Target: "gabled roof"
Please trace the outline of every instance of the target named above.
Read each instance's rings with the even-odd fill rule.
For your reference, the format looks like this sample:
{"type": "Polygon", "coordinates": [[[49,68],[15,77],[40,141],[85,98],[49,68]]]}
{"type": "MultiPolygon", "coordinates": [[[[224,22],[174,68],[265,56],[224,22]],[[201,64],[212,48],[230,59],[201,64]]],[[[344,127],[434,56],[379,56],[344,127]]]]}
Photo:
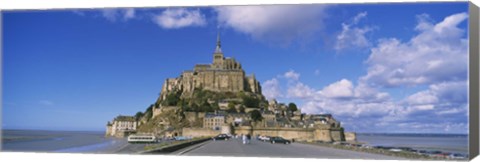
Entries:
{"type": "Polygon", "coordinates": [[[132,121],[132,122],[136,121],[135,117],[131,116],[124,116],[120,115],[118,116],[113,120],[116,121],[132,121]]]}

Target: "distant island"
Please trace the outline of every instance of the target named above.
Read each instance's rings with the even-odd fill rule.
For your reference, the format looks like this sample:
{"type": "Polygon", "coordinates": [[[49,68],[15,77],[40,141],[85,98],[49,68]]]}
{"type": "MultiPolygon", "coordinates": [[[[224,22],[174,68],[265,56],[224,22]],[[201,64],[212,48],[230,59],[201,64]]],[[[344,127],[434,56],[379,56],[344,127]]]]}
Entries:
{"type": "Polygon", "coordinates": [[[149,133],[161,138],[169,138],[177,136],[199,137],[212,136],[220,134],[248,134],[256,136],[279,136],[297,141],[311,142],[316,141],[328,142],[341,141],[355,141],[355,133],[345,133],[339,121],[335,120],[331,114],[306,114],[301,112],[294,103],[279,103],[274,99],[268,101],[262,94],[261,86],[253,74],[247,76],[240,63],[233,58],[224,57],[221,47],[220,35],[217,35],[216,47],[213,56],[213,64],[196,64],[192,70],[183,71],[181,75],[176,78],[169,78],[165,80],[160,95],[155,103],[150,105],[144,112],[139,112],[132,116],[118,116],[107,123],[106,136],[123,137],[138,133],[149,133]]]}

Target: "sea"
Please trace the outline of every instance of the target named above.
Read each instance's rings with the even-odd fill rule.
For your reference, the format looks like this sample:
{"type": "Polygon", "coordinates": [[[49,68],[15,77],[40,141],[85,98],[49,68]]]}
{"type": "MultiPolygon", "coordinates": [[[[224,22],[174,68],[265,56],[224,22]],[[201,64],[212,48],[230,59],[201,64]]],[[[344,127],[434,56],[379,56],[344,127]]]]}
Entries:
{"type": "Polygon", "coordinates": [[[409,147],[413,149],[420,150],[435,151],[439,151],[453,153],[458,153],[468,155],[468,135],[464,134],[381,134],[357,133],[357,141],[362,142],[368,145],[373,146],[399,147],[409,147]]]}
{"type": "Polygon", "coordinates": [[[111,138],[105,137],[104,132],[98,131],[59,131],[37,130],[2,130],[2,140],[1,151],[10,152],[45,152],[68,153],[115,153],[115,152],[128,144],[126,139],[111,138]]]}

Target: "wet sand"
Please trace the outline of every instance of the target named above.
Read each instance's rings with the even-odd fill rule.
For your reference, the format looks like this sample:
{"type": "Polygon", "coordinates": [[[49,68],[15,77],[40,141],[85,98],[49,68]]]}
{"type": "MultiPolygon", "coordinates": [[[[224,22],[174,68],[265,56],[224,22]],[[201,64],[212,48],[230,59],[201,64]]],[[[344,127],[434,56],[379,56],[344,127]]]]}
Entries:
{"type": "Polygon", "coordinates": [[[118,138],[105,138],[103,132],[85,132],[63,131],[48,131],[26,130],[2,130],[2,151],[15,152],[55,152],[78,153],[114,153],[122,147],[126,146],[128,144],[125,138],[120,139],[118,138]]]}

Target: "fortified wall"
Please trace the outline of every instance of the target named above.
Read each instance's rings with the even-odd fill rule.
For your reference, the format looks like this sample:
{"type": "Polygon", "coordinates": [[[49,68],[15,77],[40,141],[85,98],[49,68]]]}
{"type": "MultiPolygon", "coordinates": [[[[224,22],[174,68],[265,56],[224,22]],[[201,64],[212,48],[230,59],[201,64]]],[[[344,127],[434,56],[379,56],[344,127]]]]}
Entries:
{"type": "Polygon", "coordinates": [[[339,128],[267,128],[269,127],[261,128],[252,128],[247,126],[243,127],[234,128],[234,132],[237,134],[243,134],[247,133],[251,134],[255,136],[259,135],[270,136],[277,136],[292,140],[293,139],[296,141],[303,141],[310,142],[319,141],[326,142],[341,141],[345,141],[343,134],[343,129],[339,128]]]}
{"type": "Polygon", "coordinates": [[[206,128],[183,128],[182,131],[182,136],[193,137],[212,137],[217,135],[221,133],[221,131],[217,130],[210,129],[206,128]]]}
{"type": "MultiPolygon", "coordinates": [[[[286,139],[298,141],[314,142],[319,141],[326,142],[341,141],[345,141],[342,128],[280,128],[270,128],[266,127],[262,128],[253,128],[250,126],[241,126],[239,127],[234,127],[232,130],[232,134],[238,134],[236,135],[245,134],[250,134],[254,136],[260,135],[267,136],[277,136],[282,137],[286,139]]],[[[194,137],[215,136],[221,133],[225,133],[225,130],[216,130],[205,128],[183,128],[182,136],[187,136],[194,137]]]]}
{"type": "Polygon", "coordinates": [[[346,132],[344,134],[345,136],[345,140],[348,141],[356,141],[356,133],[354,132],[346,132]]]}
{"type": "MultiPolygon", "coordinates": [[[[285,138],[290,140],[311,142],[320,141],[324,142],[345,141],[345,136],[342,128],[323,127],[305,128],[292,128],[270,127],[261,127],[243,126],[233,127],[229,125],[224,125],[221,130],[215,130],[208,128],[183,128],[182,136],[186,136],[195,137],[215,136],[222,133],[227,134],[235,134],[239,135],[244,134],[249,134],[255,137],[258,135],[267,136],[277,136],[285,138]]],[[[349,133],[349,138],[351,141],[352,137],[349,133]]]]}

